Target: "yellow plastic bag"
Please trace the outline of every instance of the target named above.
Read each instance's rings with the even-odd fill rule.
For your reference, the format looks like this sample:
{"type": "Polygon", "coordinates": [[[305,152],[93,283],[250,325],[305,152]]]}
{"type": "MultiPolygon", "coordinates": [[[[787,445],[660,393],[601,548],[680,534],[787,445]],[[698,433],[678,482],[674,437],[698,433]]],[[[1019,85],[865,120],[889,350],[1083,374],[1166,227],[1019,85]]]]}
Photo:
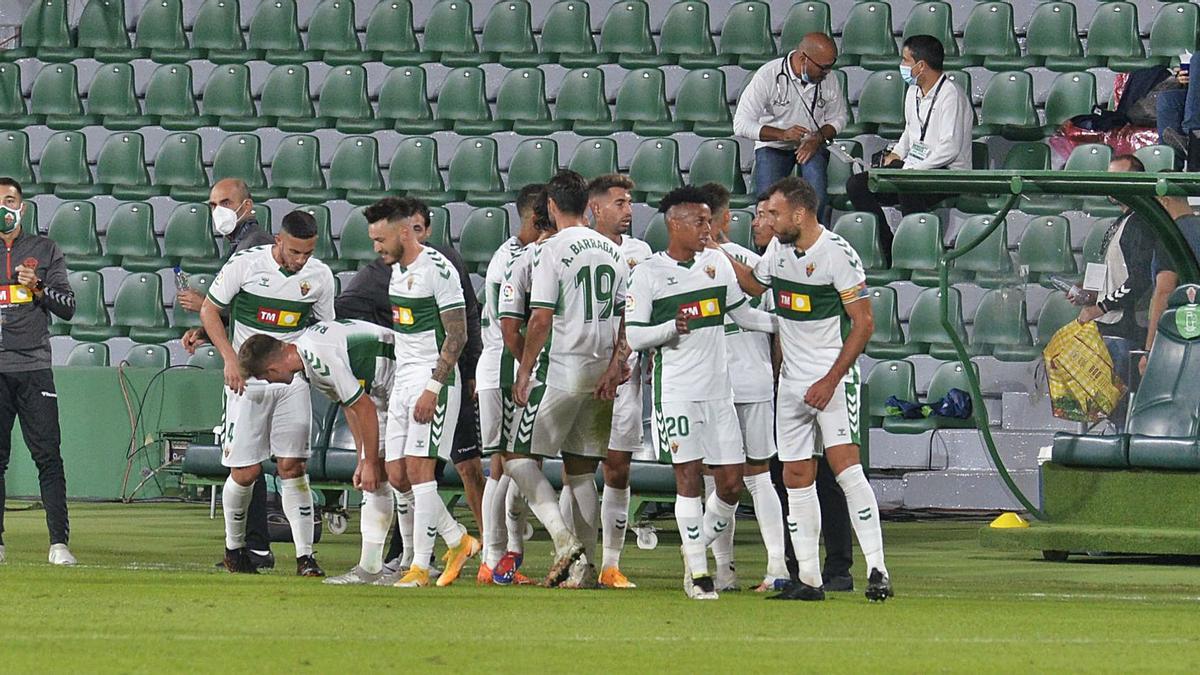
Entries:
{"type": "Polygon", "coordinates": [[[1043,352],[1049,383],[1049,388],[1053,415],[1060,418],[1080,422],[1094,423],[1112,413],[1126,392],[1126,386],[1114,372],[1111,356],[1094,322],[1083,324],[1073,320],[1069,322],[1054,335],[1043,352]]]}

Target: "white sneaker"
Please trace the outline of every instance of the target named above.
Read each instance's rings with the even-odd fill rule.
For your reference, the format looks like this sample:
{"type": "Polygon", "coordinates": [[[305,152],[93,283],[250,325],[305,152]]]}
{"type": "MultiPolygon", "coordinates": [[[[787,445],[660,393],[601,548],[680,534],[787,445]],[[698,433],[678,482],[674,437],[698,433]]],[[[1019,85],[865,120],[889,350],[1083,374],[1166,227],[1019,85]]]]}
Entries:
{"type": "Polygon", "coordinates": [[[51,564],[58,565],[69,566],[76,565],[77,561],[68,548],[66,544],[55,544],[50,547],[49,552],[48,560],[51,564]]]}
{"type": "Polygon", "coordinates": [[[577,589],[594,589],[599,587],[597,572],[593,564],[587,561],[586,556],[581,556],[571,567],[567,580],[560,584],[560,588],[577,589]]]}
{"type": "Polygon", "coordinates": [[[712,576],[704,576],[690,579],[686,594],[690,598],[696,600],[717,600],[719,596],[715,587],[712,576]]]}
{"type": "Polygon", "coordinates": [[[738,580],[734,564],[731,563],[727,566],[718,566],[716,571],[715,580],[716,589],[720,592],[730,592],[739,591],[738,580]]]}
{"type": "Polygon", "coordinates": [[[379,580],[384,574],[383,572],[375,573],[371,573],[358,566],[356,566],[345,574],[324,579],[323,583],[331,585],[368,585],[373,584],[379,580]]]}

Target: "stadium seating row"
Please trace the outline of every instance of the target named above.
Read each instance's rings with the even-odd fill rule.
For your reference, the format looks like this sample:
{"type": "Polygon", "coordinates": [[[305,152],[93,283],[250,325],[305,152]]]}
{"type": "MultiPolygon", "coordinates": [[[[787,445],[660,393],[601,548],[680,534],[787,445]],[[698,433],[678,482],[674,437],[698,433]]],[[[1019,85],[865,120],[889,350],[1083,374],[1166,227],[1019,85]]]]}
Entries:
{"type": "MultiPolygon", "coordinates": [[[[528,0],[510,0],[493,4],[477,41],[470,1],[440,0],[430,10],[420,42],[413,26],[410,0],[381,1],[372,11],[361,41],[357,32],[354,1],[325,0],[316,7],[304,39],[298,22],[296,0],[275,0],[260,3],[243,37],[239,2],[235,0],[206,0],[186,31],[182,0],[149,0],[142,10],[131,42],[122,1],[89,0],[78,21],[89,28],[74,38],[67,22],[66,0],[46,0],[34,4],[23,21],[21,46],[9,58],[36,56],[49,61],[89,57],[119,60],[148,57],[165,63],[200,58],[231,64],[262,58],[278,64],[320,60],[339,65],[381,60],[395,66],[437,61],[451,65],[472,65],[495,61],[517,66],[556,62],[574,66],[618,62],[631,68],[676,63],[690,68],[735,64],[754,67],[795,45],[803,34],[815,30],[833,34],[829,6],[823,2],[798,2],[789,10],[777,48],[767,2],[739,2],[731,6],[714,41],[708,2],[691,0],[672,4],[663,16],[657,45],[651,29],[650,7],[645,0],[622,0],[611,5],[600,28],[598,45],[593,36],[589,4],[581,0],[561,0],[547,9],[537,37],[528,0]]],[[[1025,31],[1025,51],[1021,47],[1008,2],[981,2],[969,13],[959,48],[951,6],[944,1],[918,2],[904,21],[899,35],[930,34],[942,40],[953,68],[975,65],[1004,70],[1042,65],[1059,71],[1105,66],[1119,71],[1167,61],[1183,51],[1195,49],[1200,22],[1195,4],[1171,2],[1159,9],[1150,32],[1148,50],[1141,41],[1137,6],[1128,2],[1106,2],[1097,10],[1086,33],[1086,51],[1081,43],[1075,6],[1068,2],[1045,2],[1034,13],[1025,31]]],[[[898,57],[890,3],[858,2],[851,10],[840,37],[841,63],[891,69],[898,57]]]]}

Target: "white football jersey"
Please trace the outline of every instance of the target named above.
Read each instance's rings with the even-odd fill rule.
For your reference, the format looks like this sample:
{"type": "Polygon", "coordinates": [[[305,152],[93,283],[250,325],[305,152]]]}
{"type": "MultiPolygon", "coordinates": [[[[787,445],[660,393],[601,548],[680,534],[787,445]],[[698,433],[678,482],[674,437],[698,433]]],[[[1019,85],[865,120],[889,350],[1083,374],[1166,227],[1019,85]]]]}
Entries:
{"type": "MultiPolygon", "coordinates": [[[[397,334],[395,350],[397,373],[401,377],[428,378],[436,365],[445,334],[441,318],[442,312],[466,306],[458,274],[445,257],[431,247],[422,247],[422,251],[409,267],[397,263],[393,265],[389,289],[393,327],[397,334]]],[[[456,382],[457,367],[445,384],[450,385],[456,382]]]]}
{"type": "Polygon", "coordinates": [[[534,243],[525,247],[511,259],[500,286],[498,306],[498,316],[519,319],[524,322],[528,317],[528,298],[532,280],[532,268],[534,252],[542,243],[534,243]]]}
{"type": "Polygon", "coordinates": [[[386,400],[392,388],[395,368],[395,333],[390,329],[360,320],[322,321],[306,330],[295,342],[303,361],[305,378],[318,390],[341,405],[349,406],[364,394],[386,400]]]}
{"type": "MultiPolygon", "coordinates": [[[[654,254],[652,249],[645,241],[622,234],[622,240],[618,247],[628,266],[631,275],[637,265],[648,259],[654,254]]],[[[622,387],[641,387],[640,364],[641,353],[631,352],[627,360],[627,364],[632,374],[630,378],[622,387]]]]}
{"type": "MultiPolygon", "coordinates": [[[[747,403],[771,401],[774,395],[774,375],[771,357],[771,335],[753,331],[745,331],[726,315],[725,322],[725,331],[727,339],[728,367],[735,403],[747,403]]],[[[739,262],[753,268],[760,258],[758,254],[734,242],[721,243],[722,249],[739,262]]],[[[750,307],[770,311],[772,306],[770,293],[766,293],[761,297],[749,298],[750,307]]]]}
{"type": "Polygon", "coordinates": [[[616,246],[609,240],[588,227],[576,226],[558,232],[534,250],[529,305],[531,309],[544,308],[554,310],[553,328],[534,369],[536,379],[568,392],[583,393],[592,391],[611,360],[624,307],[628,274],[627,264],[616,246]]]}
{"type": "Polygon", "coordinates": [[[779,332],[784,357],[780,378],[802,386],[810,385],[826,375],[839,355],[849,323],[844,306],[866,297],[865,273],[858,255],[841,236],[824,229],[815,244],[803,253],[793,245],[785,245],[774,239],[754,269],[756,279],[771,289],[775,313],[781,318],[779,332]]]}
{"type": "Polygon", "coordinates": [[[722,252],[706,249],[688,263],[679,262],[664,252],[658,253],[636,267],[632,276],[626,307],[627,326],[654,326],[674,321],[681,309],[688,318],[689,332],[654,350],[651,359],[652,381],[655,402],[672,401],[694,402],[727,399],[732,395],[727,363],[727,352],[724,323],[727,312],[745,302],[746,298],[739,286],[732,266],[722,252]]]}
{"type": "Polygon", "coordinates": [[[505,349],[500,324],[500,299],[505,278],[511,263],[526,248],[515,235],[499,247],[489,263],[485,278],[485,301],[482,310],[481,325],[483,346],[476,369],[476,390],[494,389],[513,384],[516,369],[515,360],[505,349]]]}
{"type": "Polygon", "coordinates": [[[274,258],[271,245],[262,245],[235,253],[223,266],[209,287],[207,297],[220,308],[229,310],[232,333],[232,345],[236,351],[246,339],[255,334],[267,334],[286,342],[294,342],[310,323],[334,319],[334,279],[329,267],[316,258],[310,258],[298,273],[285,272],[274,258]]]}

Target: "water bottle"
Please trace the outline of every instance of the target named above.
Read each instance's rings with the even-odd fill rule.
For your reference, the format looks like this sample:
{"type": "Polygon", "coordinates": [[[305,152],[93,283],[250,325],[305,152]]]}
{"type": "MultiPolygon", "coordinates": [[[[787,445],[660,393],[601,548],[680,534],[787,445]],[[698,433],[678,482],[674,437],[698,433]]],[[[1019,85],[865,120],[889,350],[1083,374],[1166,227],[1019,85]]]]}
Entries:
{"type": "Polygon", "coordinates": [[[182,270],[178,265],[173,268],[177,292],[178,291],[185,290],[189,288],[190,275],[182,270]]]}

